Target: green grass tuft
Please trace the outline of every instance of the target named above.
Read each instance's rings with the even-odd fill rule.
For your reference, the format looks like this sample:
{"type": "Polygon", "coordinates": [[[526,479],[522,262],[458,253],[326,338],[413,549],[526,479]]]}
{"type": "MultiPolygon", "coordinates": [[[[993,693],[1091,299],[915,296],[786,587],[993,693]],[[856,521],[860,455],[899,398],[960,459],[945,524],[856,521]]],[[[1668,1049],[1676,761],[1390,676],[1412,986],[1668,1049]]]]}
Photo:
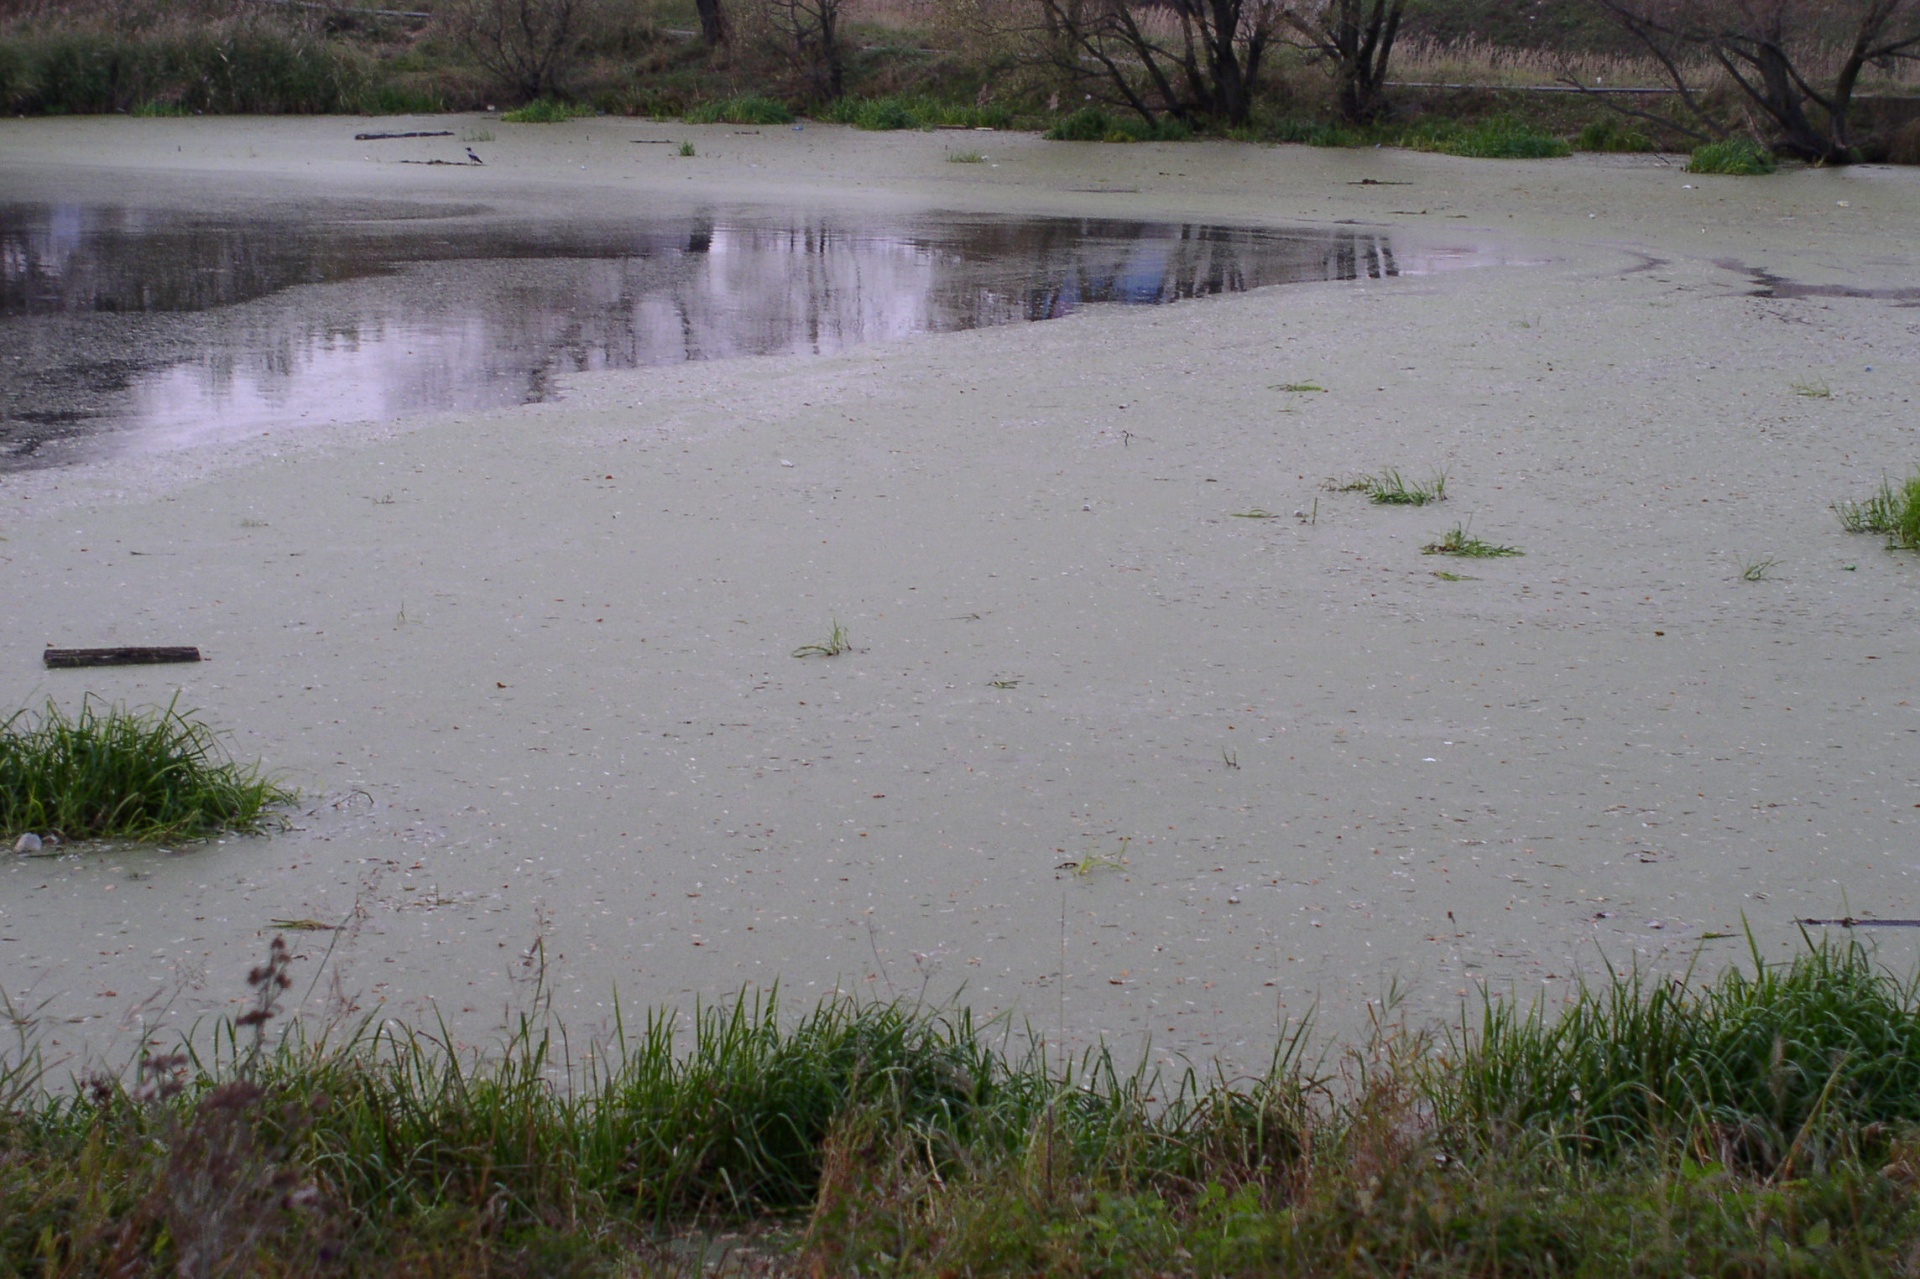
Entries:
{"type": "Polygon", "coordinates": [[[1898,485],[1884,480],[1879,490],[1864,500],[1847,500],[1836,503],[1833,508],[1847,532],[1883,534],[1892,549],[1920,550],[1920,472],[1898,485]]]}
{"type": "Polygon", "coordinates": [[[87,696],[76,714],[68,715],[51,702],[38,717],[21,710],[0,724],[0,835],[55,832],[65,839],[110,838],[161,840],[257,829],[273,806],[293,802],[295,794],[261,777],[258,767],[238,765],[228,760],[212,729],[171,703],[163,710],[136,712],[87,696]]]}
{"type": "Polygon", "coordinates": [[[1517,120],[1506,117],[1498,117],[1469,125],[1445,122],[1418,125],[1404,132],[1398,140],[1400,145],[1416,150],[1431,151],[1472,158],[1507,159],[1559,158],[1571,154],[1571,149],[1563,139],[1540,132],[1517,120]]]}
{"type": "Polygon", "coordinates": [[[1043,134],[1045,139],[1055,141],[1099,141],[1119,143],[1154,141],[1184,141],[1192,136],[1191,127],[1177,120],[1164,117],[1150,123],[1136,115],[1113,113],[1100,106],[1088,106],[1080,109],[1059,120],[1043,134]]]}
{"type": "Polygon", "coordinates": [[[593,108],[581,105],[563,103],[550,99],[538,98],[517,109],[505,112],[499,117],[503,122],[519,124],[545,124],[560,123],[595,115],[593,108]]]}
{"type": "Polygon", "coordinates": [[[1654,980],[1635,973],[1580,991],[1550,1017],[1540,1005],[1527,1013],[1490,999],[1444,1099],[1448,1120],[1490,1135],[1529,1129],[1579,1155],[1615,1159],[1653,1145],[1668,1145],[1765,1175],[1786,1176],[1861,1140],[1884,1147],[1899,1126],[1920,1124],[1920,1011],[1915,982],[1898,980],[1876,967],[1862,946],[1821,943],[1789,965],[1768,965],[1755,953],[1753,973],[1730,969],[1711,985],[1695,989],[1683,978],[1654,980]]]}
{"type": "Polygon", "coordinates": [[[1582,152],[1623,153],[1646,153],[1658,150],[1657,144],[1646,134],[1624,126],[1614,119],[1607,118],[1590,122],[1583,127],[1573,142],[1573,149],[1582,152]]]}
{"type": "Polygon", "coordinates": [[[1758,176],[1774,173],[1778,165],[1771,151],[1750,138],[1734,138],[1702,145],[1694,151],[1687,169],[1688,173],[1742,176],[1758,176]]]}
{"type": "Polygon", "coordinates": [[[1375,476],[1366,477],[1365,490],[1370,501],[1379,504],[1413,506],[1423,506],[1445,500],[1447,476],[1443,471],[1424,483],[1407,481],[1397,469],[1388,469],[1375,476]]]}
{"type": "Polygon", "coordinates": [[[1522,556],[1525,552],[1517,547],[1490,543],[1469,533],[1465,527],[1457,524],[1437,542],[1429,544],[1422,548],[1422,554],[1442,554],[1468,558],[1492,558],[1522,556]]]}
{"type": "Polygon", "coordinates": [[[700,124],[721,123],[747,125],[770,125],[791,124],[795,118],[792,112],[784,103],[758,95],[745,95],[701,104],[689,109],[685,116],[686,122],[700,124]]]}
{"type": "Polygon", "coordinates": [[[842,624],[835,618],[831,625],[830,635],[825,641],[806,644],[795,649],[791,655],[796,658],[802,658],[810,656],[836,657],[852,650],[849,634],[842,624]]]}
{"type": "Polygon", "coordinates": [[[869,131],[890,131],[938,128],[1008,129],[1014,125],[1014,113],[1005,107],[956,104],[924,95],[890,95],[870,98],[847,96],[832,103],[821,112],[819,118],[826,122],[845,124],[869,131]]]}

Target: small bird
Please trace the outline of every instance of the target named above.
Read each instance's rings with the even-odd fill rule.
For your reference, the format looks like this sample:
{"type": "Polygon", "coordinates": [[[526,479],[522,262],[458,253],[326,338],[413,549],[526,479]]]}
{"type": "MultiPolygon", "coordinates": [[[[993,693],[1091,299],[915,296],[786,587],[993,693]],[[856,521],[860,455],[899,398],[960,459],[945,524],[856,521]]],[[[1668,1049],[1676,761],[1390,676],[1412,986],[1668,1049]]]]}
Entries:
{"type": "Polygon", "coordinates": [[[475,165],[482,165],[483,162],[470,146],[466,148],[466,154],[470,162],[475,165]]]}

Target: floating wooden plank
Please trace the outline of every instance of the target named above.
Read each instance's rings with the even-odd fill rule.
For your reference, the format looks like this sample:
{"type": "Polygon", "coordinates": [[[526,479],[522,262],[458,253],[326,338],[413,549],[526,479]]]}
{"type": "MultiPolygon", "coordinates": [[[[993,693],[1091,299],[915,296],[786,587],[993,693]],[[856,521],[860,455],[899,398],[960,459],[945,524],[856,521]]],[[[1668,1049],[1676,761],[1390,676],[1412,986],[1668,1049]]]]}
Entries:
{"type": "Polygon", "coordinates": [[[354,135],[355,141],[407,139],[455,136],[453,131],[409,131],[407,132],[365,132],[354,135]]]}
{"type": "Polygon", "coordinates": [[[193,646],[161,646],[157,647],[122,647],[87,649],[72,649],[46,648],[43,653],[44,665],[49,668],[67,668],[121,665],[196,662],[202,661],[200,650],[193,646]]]}

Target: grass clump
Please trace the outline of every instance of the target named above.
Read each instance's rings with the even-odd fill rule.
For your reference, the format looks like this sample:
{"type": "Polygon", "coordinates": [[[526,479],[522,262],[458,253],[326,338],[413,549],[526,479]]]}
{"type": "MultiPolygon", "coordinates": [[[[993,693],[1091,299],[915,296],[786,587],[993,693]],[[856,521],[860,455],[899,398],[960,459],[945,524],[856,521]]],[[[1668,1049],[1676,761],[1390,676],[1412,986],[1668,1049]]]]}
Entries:
{"type": "Polygon", "coordinates": [[[1408,481],[1397,469],[1388,469],[1375,476],[1367,476],[1362,489],[1373,503],[1390,505],[1423,506],[1445,500],[1447,477],[1444,472],[1436,474],[1426,482],[1408,481]]]}
{"type": "Polygon", "coordinates": [[[227,759],[213,730],[172,703],[160,710],[137,712],[87,696],[76,714],[69,715],[52,702],[37,716],[21,710],[0,724],[0,835],[55,832],[65,839],[112,838],[159,840],[258,829],[271,807],[293,801],[295,794],[262,777],[257,766],[241,766],[227,759]]]}
{"type": "Polygon", "coordinates": [[[773,99],[756,95],[744,95],[701,104],[689,109],[685,116],[686,122],[701,124],[721,123],[744,125],[772,125],[791,124],[794,119],[793,113],[785,104],[773,99]]]}
{"type": "Polygon", "coordinates": [[[1920,550],[1920,472],[1900,484],[1884,480],[1877,492],[1862,500],[1847,500],[1835,503],[1834,510],[1847,532],[1884,534],[1891,549],[1920,550]]]}
{"type": "Polygon", "coordinates": [[[931,96],[895,94],[878,97],[842,97],[824,109],[819,118],[826,122],[845,124],[869,131],[890,131],[937,128],[941,127],[1003,129],[1013,127],[1014,113],[1005,107],[969,105],[945,102],[931,96]]]}
{"type": "Polygon", "coordinates": [[[1496,558],[1522,556],[1524,551],[1515,546],[1490,543],[1470,533],[1464,525],[1457,524],[1440,539],[1422,548],[1422,553],[1430,555],[1441,554],[1467,558],[1496,558]]]}
{"type": "Polygon", "coordinates": [[[1615,153],[1647,153],[1657,151],[1658,147],[1652,138],[1640,131],[1625,127],[1614,119],[1605,118],[1587,123],[1576,136],[1572,145],[1574,150],[1584,152],[1615,153]]]}
{"type": "Polygon", "coordinates": [[[1634,973],[1579,992],[1551,1018],[1540,1007],[1525,1013],[1491,1000],[1444,1101],[1450,1122],[1490,1136],[1527,1129],[1582,1157],[1619,1160],[1663,1144],[1742,1171],[1783,1179],[1830,1161],[1844,1151],[1882,1156],[1920,1120],[1920,988],[1878,969],[1859,943],[1817,945],[1788,965],[1768,965],[1754,952],[1754,972],[1731,968],[1712,984],[1695,989],[1684,976],[1657,981],[1634,973]]]}
{"type": "Polygon", "coordinates": [[[1044,133],[1044,139],[1055,141],[1100,141],[1116,143],[1156,141],[1184,141],[1192,136],[1191,127],[1177,120],[1165,117],[1149,122],[1137,116],[1111,113],[1101,106],[1088,106],[1080,109],[1059,120],[1044,133]]]}
{"type": "Polygon", "coordinates": [[[1687,169],[1688,173],[1742,176],[1759,176],[1776,172],[1777,163],[1771,151],[1751,138],[1733,138],[1702,145],[1694,150],[1687,169]]]}
{"type": "Polygon", "coordinates": [[[582,105],[565,103],[546,98],[537,98],[519,108],[505,112],[499,117],[506,123],[541,124],[561,123],[595,114],[593,108],[582,105]]]}
{"type": "Polygon", "coordinates": [[[1473,158],[1506,159],[1560,158],[1571,154],[1571,148],[1562,138],[1541,132],[1511,117],[1496,117],[1469,125],[1448,122],[1417,126],[1402,135],[1398,143],[1407,148],[1473,158]]]}

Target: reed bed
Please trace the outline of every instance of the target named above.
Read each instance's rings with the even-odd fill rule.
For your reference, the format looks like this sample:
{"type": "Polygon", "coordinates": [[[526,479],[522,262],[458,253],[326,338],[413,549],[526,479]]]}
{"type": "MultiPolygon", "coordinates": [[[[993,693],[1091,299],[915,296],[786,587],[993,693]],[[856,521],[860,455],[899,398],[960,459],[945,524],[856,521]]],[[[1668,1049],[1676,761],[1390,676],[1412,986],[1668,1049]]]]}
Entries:
{"type": "Polygon", "coordinates": [[[0,1275],[373,1274],[1418,1275],[1894,1274],[1903,1271],[1920,1219],[1920,997],[1854,945],[1815,945],[1793,963],[1725,974],[1704,985],[1631,976],[1578,992],[1563,1010],[1514,1011],[1490,999],[1477,1021],[1437,1040],[1386,1023],[1355,1049],[1311,1058],[1301,1034],[1255,1078],[1122,1066],[1102,1049],[1066,1061],[960,1009],[833,1000],[786,1019],[774,994],[698,1009],[686,1020],[662,1010],[575,1061],[563,1030],[529,1015],[495,1052],[477,1057],[434,1035],[372,1022],[344,1036],[266,1035],[289,960],[279,945],[251,976],[255,1005],[205,1053],[148,1054],[127,1074],[57,1090],[41,1080],[31,1028],[0,1061],[0,1275]]]}

